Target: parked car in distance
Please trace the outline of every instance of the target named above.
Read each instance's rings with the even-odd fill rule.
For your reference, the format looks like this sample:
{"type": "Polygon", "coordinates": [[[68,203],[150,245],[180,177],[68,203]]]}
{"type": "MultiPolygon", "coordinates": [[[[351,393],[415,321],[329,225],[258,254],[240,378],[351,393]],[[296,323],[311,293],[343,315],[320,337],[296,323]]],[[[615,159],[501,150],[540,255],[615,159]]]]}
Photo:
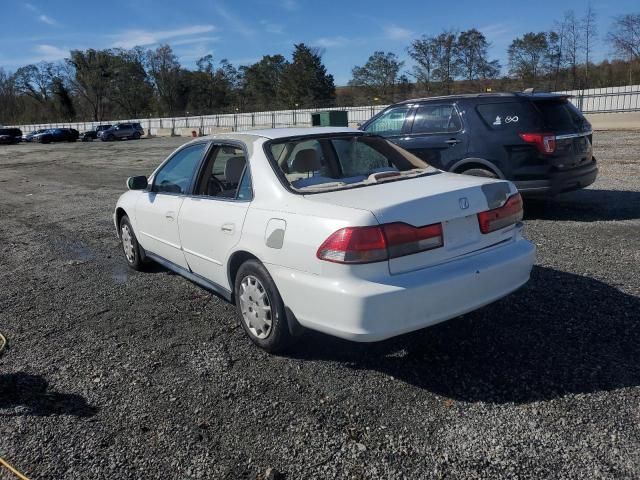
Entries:
{"type": "Polygon", "coordinates": [[[111,141],[121,139],[139,139],[144,135],[144,131],[140,123],[119,123],[108,129],[98,132],[97,135],[102,141],[111,141]]]}
{"type": "Polygon", "coordinates": [[[98,138],[98,132],[109,129],[113,125],[107,124],[99,125],[92,129],[84,132],[79,136],[83,142],[90,141],[94,140],[98,138]]]}
{"type": "Polygon", "coordinates": [[[383,138],[353,129],[324,127],[263,130],[203,137],[181,146],[150,175],[128,178],[129,190],[118,199],[113,218],[129,267],[141,270],[146,259],[153,260],[237,304],[239,322],[253,343],[271,352],[285,348],[304,327],[351,340],[367,342],[380,340],[433,325],[476,309],[508,294],[528,282],[536,248],[522,236],[522,200],[514,185],[508,181],[451,174],[436,169],[383,138]]]}
{"type": "Polygon", "coordinates": [[[14,144],[22,142],[22,132],[19,128],[14,128],[2,127],[0,130],[0,144],[14,144]]]}
{"type": "Polygon", "coordinates": [[[381,135],[413,153],[431,165],[446,171],[493,178],[507,179],[514,183],[523,196],[552,196],[559,193],[586,187],[595,181],[598,169],[592,150],[592,128],[580,111],[563,95],[531,93],[488,93],[482,94],[458,95],[409,100],[390,106],[361,126],[364,131],[381,135]]]}
{"type": "Polygon", "coordinates": [[[47,131],[49,129],[38,129],[40,130],[35,130],[31,132],[25,136],[23,136],[23,141],[27,142],[31,142],[34,141],[34,137],[47,131]]]}
{"type": "Polygon", "coordinates": [[[41,133],[34,135],[31,140],[37,142],[45,144],[57,142],[75,142],[79,137],[79,133],[76,129],[68,128],[51,128],[53,129],[48,129],[41,133]]]}

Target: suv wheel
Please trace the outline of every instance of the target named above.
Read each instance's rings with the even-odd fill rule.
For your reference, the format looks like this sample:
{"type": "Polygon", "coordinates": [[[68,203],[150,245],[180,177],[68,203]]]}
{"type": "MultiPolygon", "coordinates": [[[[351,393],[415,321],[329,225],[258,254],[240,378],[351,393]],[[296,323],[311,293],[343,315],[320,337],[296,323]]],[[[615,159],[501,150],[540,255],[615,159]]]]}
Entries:
{"type": "Polygon", "coordinates": [[[141,137],[140,133],[138,132],[134,132],[133,136],[131,137],[135,140],[139,140],[141,137]]]}
{"type": "Polygon", "coordinates": [[[281,351],[291,344],[292,340],[287,321],[284,305],[275,284],[265,267],[259,262],[255,260],[248,260],[239,268],[235,281],[235,298],[241,325],[254,344],[271,353],[281,351]]]}
{"type": "Polygon", "coordinates": [[[460,172],[461,174],[480,177],[493,178],[498,178],[498,176],[493,172],[487,169],[479,168],[473,168],[460,172]]]}
{"type": "Polygon", "coordinates": [[[106,140],[109,141],[113,141],[115,140],[115,136],[113,134],[109,134],[108,136],[107,134],[106,140]]]}

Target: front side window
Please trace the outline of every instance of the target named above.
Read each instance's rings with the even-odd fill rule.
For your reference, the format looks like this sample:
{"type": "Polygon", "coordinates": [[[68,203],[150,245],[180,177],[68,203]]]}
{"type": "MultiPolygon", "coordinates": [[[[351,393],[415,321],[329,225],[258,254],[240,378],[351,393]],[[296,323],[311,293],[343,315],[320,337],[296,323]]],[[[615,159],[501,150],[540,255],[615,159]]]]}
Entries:
{"type": "Polygon", "coordinates": [[[251,199],[251,185],[248,173],[246,157],[244,149],[234,145],[220,145],[215,147],[212,153],[203,168],[197,183],[195,194],[202,196],[247,200],[251,199]]]}
{"type": "Polygon", "coordinates": [[[162,168],[155,176],[153,191],[160,193],[185,194],[188,190],[195,171],[207,147],[207,143],[201,143],[186,147],[174,155],[162,168]]]}
{"type": "Polygon", "coordinates": [[[378,183],[382,181],[407,178],[433,171],[425,162],[382,137],[365,135],[338,134],[311,139],[276,140],[269,142],[267,147],[272,163],[293,190],[302,192],[311,191],[324,191],[378,183]]]}
{"type": "Polygon", "coordinates": [[[412,128],[412,133],[436,134],[439,133],[452,133],[461,130],[462,126],[461,119],[453,105],[448,104],[446,105],[425,105],[421,106],[417,109],[412,128]]]}
{"type": "Polygon", "coordinates": [[[384,112],[377,118],[368,125],[365,129],[368,132],[385,136],[396,135],[402,133],[403,126],[410,109],[409,107],[395,107],[384,112]]]}

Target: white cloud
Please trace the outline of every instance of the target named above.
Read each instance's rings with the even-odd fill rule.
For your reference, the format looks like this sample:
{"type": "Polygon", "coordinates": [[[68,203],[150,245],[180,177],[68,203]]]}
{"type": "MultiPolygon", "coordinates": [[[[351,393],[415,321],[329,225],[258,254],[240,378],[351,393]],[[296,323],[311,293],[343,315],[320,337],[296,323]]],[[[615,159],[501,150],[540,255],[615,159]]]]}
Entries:
{"type": "Polygon", "coordinates": [[[337,36],[335,37],[322,37],[315,40],[311,42],[313,46],[318,46],[323,48],[327,48],[344,47],[348,45],[350,40],[345,37],[341,36],[337,36]]]}
{"type": "Polygon", "coordinates": [[[43,13],[41,9],[34,5],[30,3],[24,3],[23,6],[28,10],[32,12],[37,15],[37,19],[41,22],[51,26],[55,26],[59,25],[57,21],[51,17],[43,13]]]}
{"type": "MultiPolygon", "coordinates": [[[[173,39],[179,39],[180,37],[189,37],[211,32],[217,29],[211,25],[195,25],[187,27],[171,30],[160,30],[156,31],[144,30],[128,30],[111,36],[114,38],[112,46],[118,48],[131,48],[137,46],[145,46],[152,45],[173,39]]],[[[184,38],[181,40],[177,40],[172,43],[184,42],[190,39],[184,38]]]]}
{"type": "Polygon", "coordinates": [[[52,26],[57,25],[57,22],[53,19],[46,15],[42,14],[40,15],[39,15],[38,19],[42,22],[52,26]]]}
{"type": "Polygon", "coordinates": [[[60,60],[64,58],[69,56],[69,50],[51,45],[47,44],[40,44],[35,46],[36,58],[40,61],[53,61],[60,60]]]}
{"type": "Polygon", "coordinates": [[[269,22],[270,21],[265,20],[261,20],[259,24],[263,25],[264,29],[267,33],[277,34],[281,34],[284,33],[284,29],[283,25],[269,22]]]}
{"type": "Polygon", "coordinates": [[[281,0],[280,2],[280,6],[284,9],[290,11],[296,10],[299,6],[297,1],[295,0],[281,0]]]}
{"type": "Polygon", "coordinates": [[[241,20],[230,11],[225,8],[221,5],[217,5],[215,8],[217,13],[229,24],[232,29],[243,36],[248,37],[253,36],[255,32],[249,27],[241,20]]]}
{"type": "Polygon", "coordinates": [[[389,39],[396,40],[407,40],[414,35],[414,32],[408,29],[395,25],[391,25],[384,27],[385,36],[389,39]]]}

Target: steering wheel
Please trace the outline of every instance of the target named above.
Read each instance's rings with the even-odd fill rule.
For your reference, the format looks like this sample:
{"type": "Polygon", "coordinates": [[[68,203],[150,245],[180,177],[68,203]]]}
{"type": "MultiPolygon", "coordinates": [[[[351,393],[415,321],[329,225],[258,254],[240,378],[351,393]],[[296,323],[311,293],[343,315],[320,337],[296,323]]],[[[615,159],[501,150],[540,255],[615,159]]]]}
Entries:
{"type": "Polygon", "coordinates": [[[224,191],[224,186],[221,181],[214,176],[212,174],[207,184],[207,195],[212,196],[216,196],[224,191]]]}

